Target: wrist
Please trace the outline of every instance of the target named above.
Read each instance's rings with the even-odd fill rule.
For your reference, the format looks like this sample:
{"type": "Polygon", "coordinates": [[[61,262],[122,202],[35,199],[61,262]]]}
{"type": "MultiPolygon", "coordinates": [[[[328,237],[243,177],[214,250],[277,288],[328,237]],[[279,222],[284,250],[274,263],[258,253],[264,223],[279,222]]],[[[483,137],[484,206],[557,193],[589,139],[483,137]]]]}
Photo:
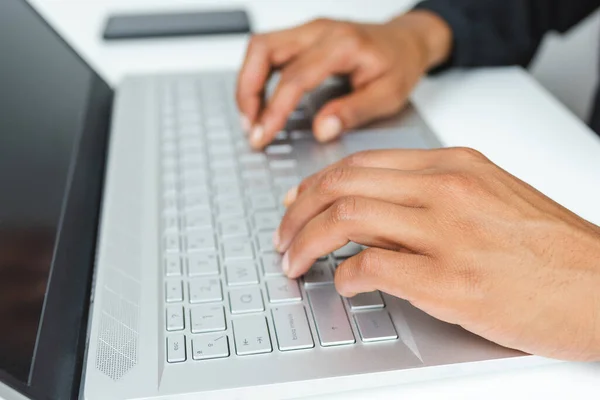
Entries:
{"type": "Polygon", "coordinates": [[[451,56],[453,36],[451,28],[441,17],[434,13],[424,10],[414,10],[393,19],[386,24],[392,27],[398,29],[405,33],[409,32],[418,43],[423,50],[425,55],[425,68],[428,70],[446,62],[451,56]]]}

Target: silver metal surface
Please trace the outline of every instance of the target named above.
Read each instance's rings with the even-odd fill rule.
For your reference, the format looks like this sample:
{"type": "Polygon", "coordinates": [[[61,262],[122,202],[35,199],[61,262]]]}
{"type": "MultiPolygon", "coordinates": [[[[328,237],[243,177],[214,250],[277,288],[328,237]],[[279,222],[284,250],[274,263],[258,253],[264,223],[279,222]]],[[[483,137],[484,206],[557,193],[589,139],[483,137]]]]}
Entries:
{"type": "Polygon", "coordinates": [[[184,335],[179,334],[177,335],[171,335],[167,336],[167,362],[172,363],[177,363],[186,361],[186,340],[184,335]]]}
{"type": "Polygon", "coordinates": [[[220,334],[202,335],[194,337],[192,340],[192,356],[194,360],[200,360],[229,357],[229,348],[228,337],[224,334],[220,334]]]}
{"type": "Polygon", "coordinates": [[[199,306],[190,307],[190,329],[192,333],[201,333],[219,331],[224,331],[226,328],[225,316],[223,306],[219,305],[203,305],[199,306]]]}
{"type": "Polygon", "coordinates": [[[334,279],[332,270],[332,266],[329,260],[323,260],[315,262],[311,268],[303,277],[306,286],[309,286],[333,283],[334,279]]]}
{"type": "Polygon", "coordinates": [[[354,343],[355,339],[341,299],[332,284],[313,288],[307,291],[315,321],[321,345],[328,346],[345,345],[354,343]]]}
{"type": "Polygon", "coordinates": [[[236,353],[239,355],[248,355],[272,352],[272,348],[266,318],[263,316],[248,316],[233,320],[233,326],[236,348],[236,353]]]}
{"type": "Polygon", "coordinates": [[[312,348],[314,344],[310,330],[306,313],[303,304],[294,304],[292,305],[284,305],[272,308],[272,313],[279,350],[284,351],[312,348]]]}
{"type": "Polygon", "coordinates": [[[275,303],[299,301],[302,299],[300,289],[297,281],[289,279],[285,277],[274,277],[266,280],[266,285],[270,303],[275,303]]]}
{"type": "Polygon", "coordinates": [[[174,331],[183,330],[185,326],[184,321],[184,310],[182,306],[168,306],[166,309],[166,331],[174,331]]]}
{"type": "Polygon", "coordinates": [[[358,310],[369,309],[384,308],[384,302],[380,292],[375,290],[374,292],[362,293],[355,296],[349,299],[350,306],[353,311],[358,310]]]}
{"type": "Polygon", "coordinates": [[[259,282],[256,267],[253,261],[236,261],[232,262],[228,262],[225,267],[227,276],[227,284],[230,286],[256,284],[259,282]]]}
{"type": "Polygon", "coordinates": [[[375,311],[368,311],[355,314],[355,318],[361,338],[365,342],[369,342],[389,340],[393,340],[399,338],[387,311],[383,310],[377,310],[375,311]]]}
{"type": "Polygon", "coordinates": [[[259,252],[257,233],[273,234],[284,210],[280,203],[290,185],[353,152],[366,149],[400,147],[421,148],[440,146],[414,108],[391,120],[345,135],[340,141],[324,145],[315,142],[310,131],[296,130],[278,135],[276,149],[254,154],[241,130],[233,98],[234,73],[205,73],[196,75],[127,78],[119,88],[115,104],[98,245],[98,257],[82,398],[91,399],[177,398],[181,396],[209,398],[276,397],[323,392],[323,382],[346,382],[340,389],[347,388],[348,376],[355,387],[372,385],[377,373],[384,373],[397,383],[432,374],[420,369],[436,366],[436,370],[466,371],[471,362],[482,370],[486,360],[520,356],[518,352],[501,348],[452,325],[437,321],[408,303],[384,294],[385,306],[399,339],[370,344],[357,341],[346,346],[324,347],[320,342],[317,327],[328,326],[323,314],[345,318],[353,338],[361,337],[354,316],[366,311],[355,311],[332,290],[324,298],[334,299],[334,313],[325,301],[325,313],[315,306],[313,292],[333,284],[297,287],[300,295],[293,303],[269,303],[267,284],[272,277],[281,276],[280,255],[259,252]],[[315,347],[284,353],[279,348],[273,310],[289,306],[304,307],[315,347]],[[200,304],[224,308],[225,330],[217,333],[192,333],[190,310],[200,304]],[[259,282],[250,286],[227,286],[226,263],[249,260],[258,266],[259,282]],[[241,315],[232,313],[232,293],[251,287],[262,295],[264,309],[241,315]],[[238,321],[250,345],[250,335],[260,331],[264,353],[239,356],[238,321]],[[233,216],[246,221],[250,233],[246,240],[235,240],[242,236],[222,237],[221,223],[233,216]],[[167,331],[167,308],[173,305],[185,308],[184,328],[180,331],[167,331]],[[183,302],[167,303],[165,281],[173,279],[183,284],[183,302]],[[185,362],[169,363],[168,338],[178,338],[178,352],[185,351],[185,362]],[[181,256],[181,276],[165,264],[165,254],[181,256]],[[196,232],[213,232],[213,242],[198,240],[196,232]],[[214,341],[228,339],[227,354],[214,341]],[[220,358],[205,360],[202,355],[218,354],[220,358]],[[204,353],[195,357],[194,345],[204,353]],[[251,324],[243,320],[248,317],[255,318],[251,324]]]}
{"type": "Polygon", "coordinates": [[[243,286],[245,287],[230,289],[229,291],[229,295],[231,311],[232,314],[238,314],[258,312],[264,311],[264,304],[260,288],[257,286],[243,286]]]}

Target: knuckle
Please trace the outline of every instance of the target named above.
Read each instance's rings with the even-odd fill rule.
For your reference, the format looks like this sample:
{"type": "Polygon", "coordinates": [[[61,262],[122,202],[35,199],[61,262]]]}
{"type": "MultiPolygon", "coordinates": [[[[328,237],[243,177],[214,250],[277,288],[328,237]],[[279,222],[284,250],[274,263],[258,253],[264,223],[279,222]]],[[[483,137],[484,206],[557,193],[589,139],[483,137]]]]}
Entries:
{"type": "Polygon", "coordinates": [[[378,274],[382,267],[382,263],[380,255],[378,251],[372,248],[369,248],[364,250],[356,256],[357,258],[357,268],[360,275],[374,275],[378,274]]]}
{"type": "Polygon", "coordinates": [[[302,92],[305,90],[307,77],[306,73],[299,72],[288,70],[282,72],[280,80],[280,84],[282,87],[285,86],[294,91],[298,92],[302,92]]]}
{"type": "Polygon", "coordinates": [[[334,32],[336,34],[343,37],[352,37],[359,36],[359,34],[360,30],[356,24],[348,22],[339,22],[336,26],[334,32]]]}
{"type": "Polygon", "coordinates": [[[314,26],[317,27],[324,27],[330,25],[335,22],[332,19],[323,17],[319,17],[311,21],[309,24],[314,26]]]}
{"type": "Polygon", "coordinates": [[[331,212],[330,216],[332,225],[337,225],[345,222],[354,219],[357,212],[358,202],[357,198],[352,196],[348,196],[340,199],[335,202],[331,208],[331,212]]]}
{"type": "Polygon", "coordinates": [[[262,48],[266,46],[266,35],[264,34],[255,34],[250,38],[248,47],[250,51],[253,51],[262,48]]]}
{"type": "Polygon", "coordinates": [[[448,150],[452,153],[453,157],[459,160],[470,161],[483,161],[487,159],[482,153],[474,149],[467,147],[457,147],[448,150]]]}
{"type": "Polygon", "coordinates": [[[345,180],[347,180],[351,173],[348,168],[342,167],[336,167],[325,173],[320,179],[318,186],[318,194],[325,196],[330,196],[334,195],[338,193],[345,180]]]}
{"type": "Polygon", "coordinates": [[[445,191],[456,194],[463,195],[473,192],[477,187],[478,183],[474,176],[464,171],[455,171],[448,173],[440,174],[438,178],[440,183],[440,187],[445,191]]]}
{"type": "Polygon", "coordinates": [[[369,160],[373,157],[374,152],[371,150],[365,150],[367,151],[362,151],[354,153],[349,156],[344,160],[344,164],[350,167],[356,167],[365,166],[369,164],[369,160]]]}

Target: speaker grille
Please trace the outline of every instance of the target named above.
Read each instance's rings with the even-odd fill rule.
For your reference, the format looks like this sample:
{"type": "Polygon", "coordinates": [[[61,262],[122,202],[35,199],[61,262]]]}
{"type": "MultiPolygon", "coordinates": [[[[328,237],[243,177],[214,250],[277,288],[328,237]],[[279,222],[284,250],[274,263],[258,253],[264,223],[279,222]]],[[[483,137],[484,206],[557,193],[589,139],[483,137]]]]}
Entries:
{"type": "Polygon", "coordinates": [[[117,270],[111,269],[108,273],[111,277],[103,287],[102,307],[96,357],[96,368],[113,380],[119,380],[132,368],[138,363],[138,339],[139,305],[137,301],[139,297],[139,283],[123,274],[117,270]],[[110,287],[118,284],[118,287],[110,287]]]}

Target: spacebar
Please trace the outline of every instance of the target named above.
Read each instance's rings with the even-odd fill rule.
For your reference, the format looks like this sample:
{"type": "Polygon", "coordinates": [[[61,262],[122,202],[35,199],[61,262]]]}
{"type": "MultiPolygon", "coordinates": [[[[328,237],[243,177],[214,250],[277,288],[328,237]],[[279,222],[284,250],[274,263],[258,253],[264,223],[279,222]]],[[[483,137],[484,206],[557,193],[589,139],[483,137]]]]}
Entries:
{"type": "Polygon", "coordinates": [[[354,343],[355,339],[341,299],[332,284],[308,289],[307,292],[315,320],[319,338],[322,346],[332,346],[350,344],[354,343]]]}

